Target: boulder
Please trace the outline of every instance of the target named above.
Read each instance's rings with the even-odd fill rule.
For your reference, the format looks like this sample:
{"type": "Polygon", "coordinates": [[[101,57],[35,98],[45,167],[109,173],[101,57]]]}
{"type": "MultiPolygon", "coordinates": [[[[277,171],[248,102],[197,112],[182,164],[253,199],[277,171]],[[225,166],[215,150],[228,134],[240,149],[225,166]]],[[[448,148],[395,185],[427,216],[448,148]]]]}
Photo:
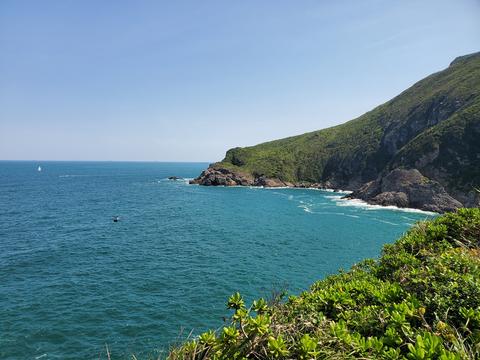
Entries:
{"type": "Polygon", "coordinates": [[[358,198],[372,204],[385,205],[392,205],[400,207],[408,207],[441,213],[454,210],[463,206],[460,202],[452,197],[439,183],[424,176],[416,169],[394,169],[384,176],[379,176],[377,179],[366,184],[359,189],[348,196],[350,198],[358,198]]]}

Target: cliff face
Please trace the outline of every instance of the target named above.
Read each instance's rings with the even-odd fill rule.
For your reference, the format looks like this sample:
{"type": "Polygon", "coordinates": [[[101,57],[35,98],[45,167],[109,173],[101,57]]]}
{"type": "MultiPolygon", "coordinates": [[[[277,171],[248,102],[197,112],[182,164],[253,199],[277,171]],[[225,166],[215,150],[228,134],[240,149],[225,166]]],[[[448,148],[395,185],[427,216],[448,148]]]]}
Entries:
{"type": "Polygon", "coordinates": [[[354,190],[354,196],[376,204],[406,206],[442,212],[461,206],[474,207],[480,205],[479,193],[474,188],[480,188],[480,52],[458,58],[446,69],[422,80],[393,99],[356,119],[335,127],[244,148],[230,149],[222,161],[213,165],[193,182],[205,185],[231,185],[302,186],[328,187],[354,190]],[[395,182],[391,180],[401,175],[403,180],[395,182]],[[399,173],[397,169],[406,170],[399,173]]]}

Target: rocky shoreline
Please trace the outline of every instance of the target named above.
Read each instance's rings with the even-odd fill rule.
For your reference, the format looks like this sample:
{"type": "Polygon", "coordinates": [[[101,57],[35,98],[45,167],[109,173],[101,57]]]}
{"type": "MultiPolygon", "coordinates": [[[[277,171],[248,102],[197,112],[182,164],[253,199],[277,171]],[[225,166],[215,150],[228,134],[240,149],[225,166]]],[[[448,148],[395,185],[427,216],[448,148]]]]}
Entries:
{"type": "MultiPolygon", "coordinates": [[[[412,208],[431,212],[444,213],[463,207],[463,204],[448,194],[441,184],[424,176],[416,169],[394,169],[388,173],[380,175],[377,179],[366,183],[354,190],[344,198],[362,200],[369,204],[385,206],[395,206],[401,208],[412,208]]],[[[274,178],[269,178],[262,175],[253,175],[249,173],[226,168],[213,164],[201,173],[197,178],[190,180],[189,184],[196,184],[206,186],[243,186],[278,187],[305,188],[340,191],[340,187],[331,181],[319,182],[289,182],[274,178]]]]}
{"type": "Polygon", "coordinates": [[[215,166],[211,166],[200,174],[200,176],[188,182],[191,184],[196,184],[206,186],[247,186],[270,187],[280,187],[303,188],[326,189],[332,189],[336,190],[330,182],[321,183],[299,182],[294,182],[296,183],[281,180],[276,178],[269,178],[263,175],[256,176],[243,172],[237,171],[215,166]]]}

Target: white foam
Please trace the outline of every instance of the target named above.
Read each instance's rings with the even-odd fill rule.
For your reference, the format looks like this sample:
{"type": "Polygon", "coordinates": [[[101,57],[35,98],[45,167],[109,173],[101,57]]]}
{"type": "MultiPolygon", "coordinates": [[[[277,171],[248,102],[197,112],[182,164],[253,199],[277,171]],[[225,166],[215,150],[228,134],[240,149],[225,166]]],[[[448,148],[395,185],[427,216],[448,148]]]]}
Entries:
{"type": "Polygon", "coordinates": [[[166,181],[179,182],[190,182],[188,181],[195,179],[193,178],[180,178],[174,179],[166,178],[163,178],[157,182],[163,181],[162,182],[166,181]]]}
{"type": "Polygon", "coordinates": [[[330,199],[338,199],[338,200],[342,198],[344,196],[340,195],[325,195],[325,198],[330,199]]]}
{"type": "MultiPolygon", "coordinates": [[[[254,190],[264,189],[265,190],[281,190],[285,189],[294,190],[305,190],[325,192],[334,193],[338,194],[339,197],[350,194],[353,192],[348,190],[344,190],[317,188],[306,188],[298,187],[282,186],[276,187],[260,186],[250,185],[246,186],[242,185],[231,185],[227,186],[223,185],[214,185],[217,187],[240,188],[246,188],[254,190]]],[[[187,180],[192,180],[190,179],[184,179],[187,180]]],[[[169,180],[167,179],[162,179],[165,180],[169,180]]]]}
{"type": "Polygon", "coordinates": [[[309,205],[305,204],[302,204],[297,207],[300,208],[304,210],[305,212],[309,213],[313,213],[313,212],[309,205]]]}
{"type": "Polygon", "coordinates": [[[386,224],[397,226],[399,225],[399,224],[384,220],[376,218],[372,218],[375,220],[386,224]]]}
{"type": "Polygon", "coordinates": [[[76,177],[87,177],[91,175],[83,174],[67,174],[65,175],[59,175],[59,178],[63,178],[76,177]]]}
{"type": "Polygon", "coordinates": [[[396,206],[386,206],[370,204],[362,200],[358,199],[347,199],[340,197],[332,197],[332,201],[334,201],[337,206],[351,206],[360,208],[366,210],[385,210],[385,209],[389,210],[405,212],[416,213],[428,215],[437,215],[437,213],[418,209],[410,208],[400,208],[396,206]]]}
{"type": "MultiPolygon", "coordinates": [[[[335,195],[325,195],[324,197],[332,201],[338,206],[349,206],[371,211],[374,210],[387,210],[398,211],[406,213],[415,213],[429,215],[438,215],[438,213],[412,208],[402,208],[395,206],[387,206],[371,204],[359,199],[348,199],[343,197],[353,192],[348,190],[326,189],[312,188],[290,187],[287,186],[281,187],[249,186],[237,185],[231,186],[219,185],[219,187],[236,188],[248,188],[254,190],[264,189],[267,190],[279,190],[283,189],[300,190],[310,190],[331,193],[335,193],[335,195]]],[[[307,206],[299,206],[307,212],[312,213],[314,212],[307,206]]],[[[191,178],[185,178],[184,180],[187,184],[191,178]]],[[[292,200],[294,196],[290,195],[287,199],[292,200]]],[[[343,215],[358,218],[356,215],[343,215]]],[[[304,203],[303,201],[299,201],[300,205],[304,203]]],[[[412,218],[407,220],[413,220],[412,218]]],[[[399,225],[397,224],[392,224],[393,225],[399,225]]]]}
{"type": "Polygon", "coordinates": [[[352,192],[353,191],[338,189],[324,189],[308,188],[306,189],[321,191],[325,192],[329,192],[341,194],[351,194],[352,192]]]}

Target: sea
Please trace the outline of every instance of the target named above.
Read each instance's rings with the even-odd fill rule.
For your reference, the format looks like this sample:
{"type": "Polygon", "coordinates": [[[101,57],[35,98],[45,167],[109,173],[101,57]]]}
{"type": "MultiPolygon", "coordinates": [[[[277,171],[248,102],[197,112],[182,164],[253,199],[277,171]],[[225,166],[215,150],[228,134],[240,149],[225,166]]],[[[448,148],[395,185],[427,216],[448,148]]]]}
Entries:
{"type": "Polygon", "coordinates": [[[384,244],[393,242],[416,222],[435,216],[431,213],[366,205],[361,202],[342,199],[344,193],[306,189],[230,187],[206,187],[188,184],[188,179],[198,176],[208,163],[0,161],[0,359],[133,359],[163,359],[170,347],[196,336],[207,329],[221,328],[230,314],[225,305],[230,294],[239,291],[248,303],[259,297],[269,298],[281,292],[293,295],[300,294],[316,281],[367,258],[378,258],[384,244]],[[169,180],[170,175],[183,179],[169,180]]]}

